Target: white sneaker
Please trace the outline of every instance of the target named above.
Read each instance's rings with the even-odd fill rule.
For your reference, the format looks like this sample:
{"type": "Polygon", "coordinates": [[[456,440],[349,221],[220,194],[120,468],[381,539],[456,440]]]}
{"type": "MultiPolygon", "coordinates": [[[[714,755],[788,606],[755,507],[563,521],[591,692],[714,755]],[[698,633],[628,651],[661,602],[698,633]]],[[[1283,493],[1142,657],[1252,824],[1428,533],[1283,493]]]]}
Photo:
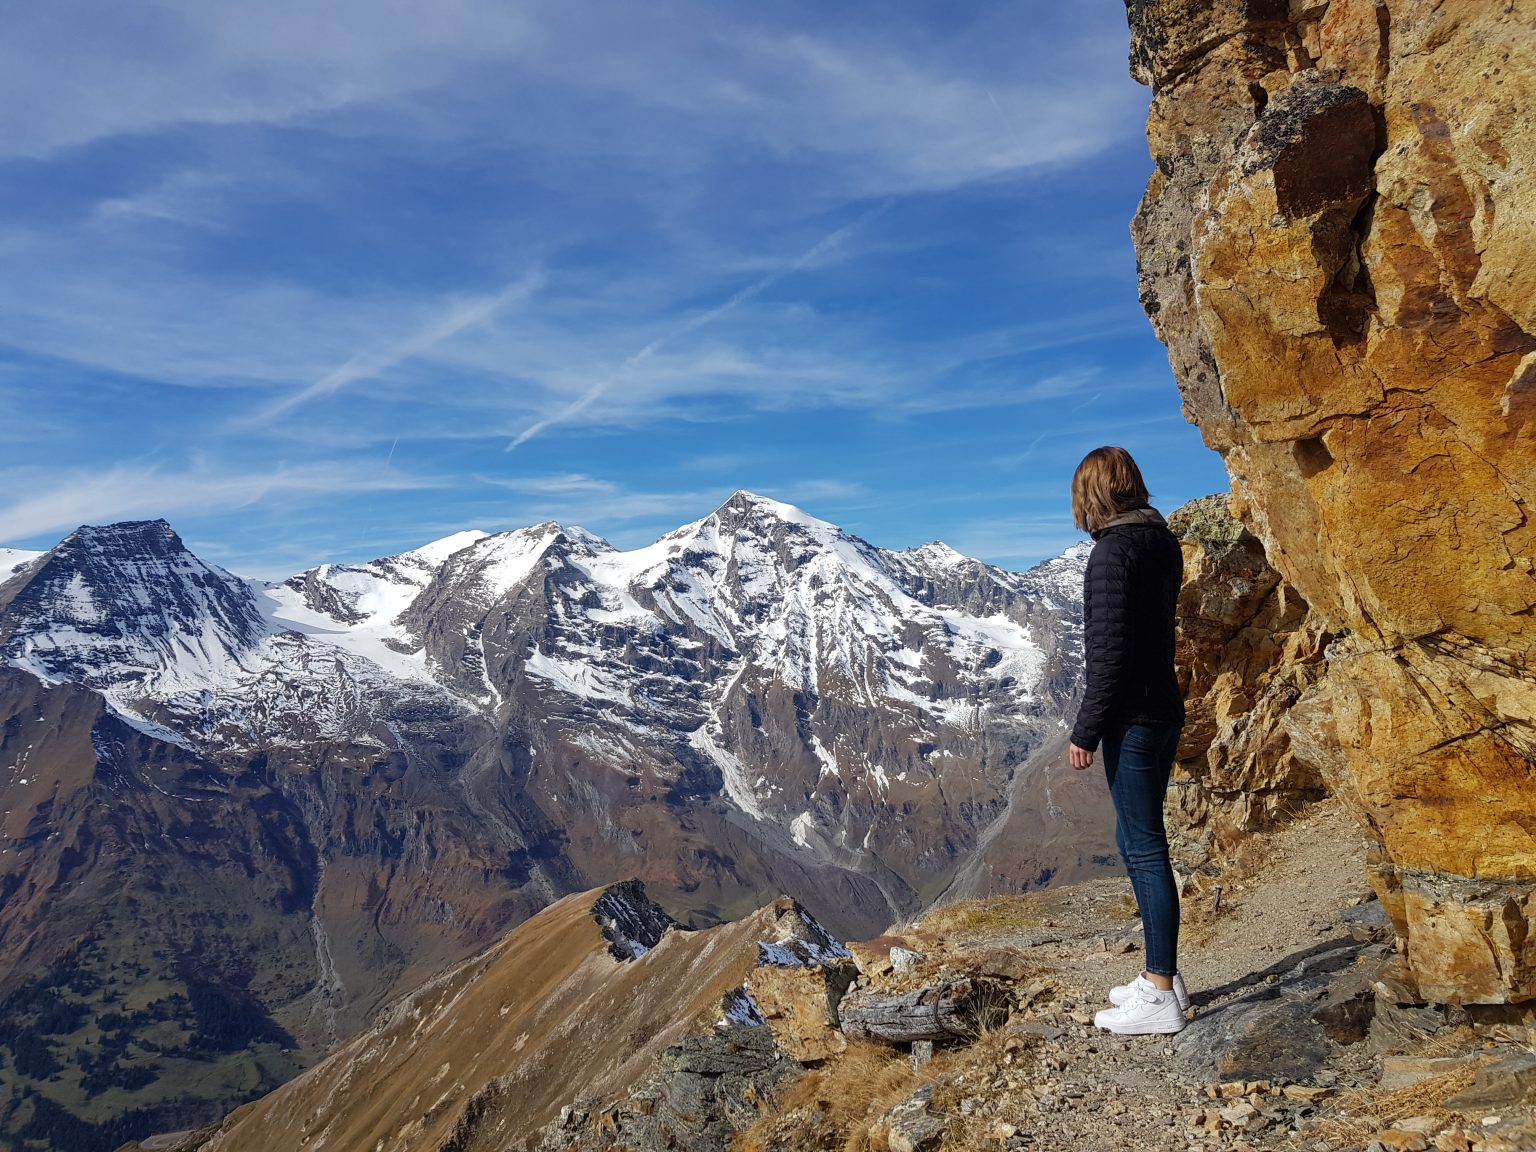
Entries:
{"type": "MultiPolygon", "coordinates": [[[[1131,997],[1133,992],[1135,981],[1130,983],[1113,987],[1108,991],[1108,998],[1111,1004],[1118,1007],[1127,1003],[1131,997]]],[[[1175,974],[1173,981],[1173,992],[1181,1012],[1187,1011],[1190,1004],[1189,998],[1181,975],[1175,974]]],[[[1143,980],[1144,976],[1138,975],[1135,980],[1143,980]]]]}
{"type": "Polygon", "coordinates": [[[1174,993],[1159,990],[1141,975],[1132,984],[1130,997],[1119,1007],[1101,1010],[1095,1015],[1094,1022],[1098,1028],[1120,1035],[1170,1034],[1179,1032],[1185,1026],[1185,1018],[1180,1010],[1174,993]]]}

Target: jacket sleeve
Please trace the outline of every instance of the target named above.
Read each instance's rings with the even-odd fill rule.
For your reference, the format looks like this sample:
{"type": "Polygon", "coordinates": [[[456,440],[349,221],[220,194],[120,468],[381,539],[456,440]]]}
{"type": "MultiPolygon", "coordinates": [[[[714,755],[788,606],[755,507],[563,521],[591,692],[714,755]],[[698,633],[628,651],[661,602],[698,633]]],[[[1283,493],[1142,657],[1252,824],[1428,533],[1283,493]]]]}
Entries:
{"type": "Polygon", "coordinates": [[[1084,577],[1084,653],[1086,665],[1086,687],[1070,741],[1086,751],[1095,751],[1126,689],[1130,670],[1130,588],[1131,576],[1128,552],[1113,535],[1100,542],[1091,553],[1084,577]]]}

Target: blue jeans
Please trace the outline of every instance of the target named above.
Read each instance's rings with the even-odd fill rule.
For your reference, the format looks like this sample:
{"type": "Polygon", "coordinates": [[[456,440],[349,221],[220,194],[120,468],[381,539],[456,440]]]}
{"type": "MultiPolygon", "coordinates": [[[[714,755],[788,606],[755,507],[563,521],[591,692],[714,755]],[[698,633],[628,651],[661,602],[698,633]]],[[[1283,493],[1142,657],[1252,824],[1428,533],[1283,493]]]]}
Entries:
{"type": "Polygon", "coordinates": [[[1170,861],[1164,818],[1164,800],[1182,726],[1175,724],[1117,726],[1106,731],[1102,744],[1106,774],[1116,814],[1116,841],[1138,904],[1144,932],[1147,972],[1172,978],[1177,971],[1177,946],[1180,918],[1178,895],[1170,861]]]}

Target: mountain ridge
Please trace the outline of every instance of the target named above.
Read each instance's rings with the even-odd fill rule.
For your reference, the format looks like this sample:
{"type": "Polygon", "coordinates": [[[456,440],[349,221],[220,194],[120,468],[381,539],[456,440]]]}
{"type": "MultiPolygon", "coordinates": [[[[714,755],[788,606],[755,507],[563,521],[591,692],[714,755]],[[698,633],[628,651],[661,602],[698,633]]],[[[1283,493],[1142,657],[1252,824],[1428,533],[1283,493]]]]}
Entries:
{"type": "MultiPolygon", "coordinates": [[[[127,1082],[201,1061],[271,1086],[274,1051],[224,1052],[189,1007],[217,991],[249,1018],[251,1036],[287,1034],[300,1065],[312,1062],[397,994],[568,894],[633,875],[688,929],[737,918],[788,892],[839,936],[871,936],[929,903],[967,866],[967,891],[1007,890],[1097,872],[1112,849],[1104,811],[1054,755],[1080,676],[1080,547],[1028,573],[1007,573],[934,545],[884,551],[789,505],[743,494],[642,549],[622,551],[583,530],[548,523],[499,534],[462,533],[365,564],[321,565],[283,581],[248,581],[200,560],[160,521],[77,532],[0,584],[0,893],[0,934],[14,942],[0,995],[83,997],[73,1031],[38,1033],[46,1014],[12,1022],[63,1068],[59,1082],[13,1077],[15,1089],[50,1092],[74,1115],[105,1120],[142,1095],[92,1096],[97,1060],[127,1082]],[[92,1020],[133,1019],[112,1059],[95,1056],[92,1020]],[[169,1008],[123,1010],[143,975],[151,973],[169,1008]],[[165,931],[139,934],[135,919],[153,908],[165,931]],[[148,1039],[174,1026],[176,1039],[154,1052],[148,1039]],[[984,836],[1014,812],[1006,835],[984,836]]],[[[184,1095],[152,1117],[163,1131],[239,1101],[221,1079],[205,1103],[184,1095]]],[[[15,1120],[0,1083],[0,1128],[15,1120]]]]}

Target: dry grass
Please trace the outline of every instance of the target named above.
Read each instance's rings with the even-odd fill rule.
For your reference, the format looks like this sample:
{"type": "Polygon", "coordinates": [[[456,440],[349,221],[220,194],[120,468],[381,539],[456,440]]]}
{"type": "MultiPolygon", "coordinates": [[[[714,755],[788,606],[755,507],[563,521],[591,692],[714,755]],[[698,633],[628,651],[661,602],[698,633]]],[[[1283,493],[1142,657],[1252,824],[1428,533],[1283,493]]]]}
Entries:
{"type": "Polygon", "coordinates": [[[1121,896],[1118,902],[1108,907],[1105,911],[1106,919],[1125,921],[1135,921],[1140,919],[1140,913],[1137,901],[1133,893],[1126,893],[1121,896]]]}
{"type": "Polygon", "coordinates": [[[806,1073],[787,1091],[772,1114],[737,1135],[731,1145],[733,1152],[767,1152],[771,1149],[790,1147],[844,1148],[844,1152],[864,1152],[869,1126],[885,1111],[931,1081],[933,1063],[920,1070],[913,1069],[905,1053],[884,1044],[854,1041],[840,1059],[806,1073]]]}
{"type": "Polygon", "coordinates": [[[1404,1089],[1377,1095],[1354,1093],[1341,1100],[1338,1112],[1318,1122],[1311,1132],[1341,1149],[1362,1148],[1371,1143],[1379,1131],[1411,1116],[1427,1116],[1453,1123],[1461,1118],[1444,1107],[1445,1100],[1471,1085],[1474,1077],[1473,1069],[1465,1068],[1423,1080],[1404,1089]]]}
{"type": "MultiPolygon", "coordinates": [[[[913,1069],[905,1050],[874,1042],[854,1041],[841,1057],[803,1075],[777,1103],[773,1113],[737,1135],[731,1145],[732,1152],[781,1152],[788,1149],[839,1149],[843,1152],[871,1152],[869,1131],[884,1113],[926,1086],[937,1085],[930,1111],[950,1114],[958,1125],[960,1091],[950,1082],[957,1074],[995,1069],[1003,1063],[1009,1035],[999,1028],[983,1028],[970,1044],[936,1051],[934,1058],[920,1069],[913,1069]]],[[[963,1124],[947,1137],[947,1146],[958,1138],[965,1147],[963,1124]]]]}
{"type": "Polygon", "coordinates": [[[1187,945],[1198,947],[1209,943],[1219,921],[1242,906],[1241,893],[1258,878],[1273,870],[1276,847],[1273,834],[1242,833],[1229,830],[1225,835],[1218,836],[1212,847],[1212,858],[1222,862],[1220,871],[1215,877],[1199,877],[1197,890],[1181,898],[1181,938],[1187,945]],[[1216,900],[1216,887],[1221,889],[1219,906],[1216,900]]]}
{"type": "Polygon", "coordinates": [[[1200,891],[1181,898],[1181,944],[1193,947],[1199,947],[1209,943],[1218,922],[1240,906],[1240,902],[1232,897],[1224,884],[1220,906],[1216,905],[1213,891],[1200,891]]]}
{"type": "MultiPolygon", "coordinates": [[[[1371,1088],[1358,1089],[1341,1095],[1332,1114],[1317,1123],[1311,1132],[1340,1148],[1363,1148],[1371,1142],[1379,1131],[1410,1117],[1427,1116],[1451,1124],[1463,1118],[1444,1107],[1446,1100],[1469,1087],[1475,1078],[1476,1064],[1470,1061],[1467,1065],[1440,1075],[1428,1077],[1404,1088],[1387,1092],[1371,1088]]],[[[1478,1038],[1470,1029],[1460,1028],[1433,1039],[1415,1051],[1415,1055],[1431,1058],[1457,1055],[1467,1052],[1478,1043],[1478,1038]]]]}
{"type": "Polygon", "coordinates": [[[920,927],[925,934],[935,934],[963,941],[972,941],[1013,934],[1026,929],[1038,927],[1047,914],[1047,893],[993,897],[959,902],[935,908],[924,917],[920,927]]]}

